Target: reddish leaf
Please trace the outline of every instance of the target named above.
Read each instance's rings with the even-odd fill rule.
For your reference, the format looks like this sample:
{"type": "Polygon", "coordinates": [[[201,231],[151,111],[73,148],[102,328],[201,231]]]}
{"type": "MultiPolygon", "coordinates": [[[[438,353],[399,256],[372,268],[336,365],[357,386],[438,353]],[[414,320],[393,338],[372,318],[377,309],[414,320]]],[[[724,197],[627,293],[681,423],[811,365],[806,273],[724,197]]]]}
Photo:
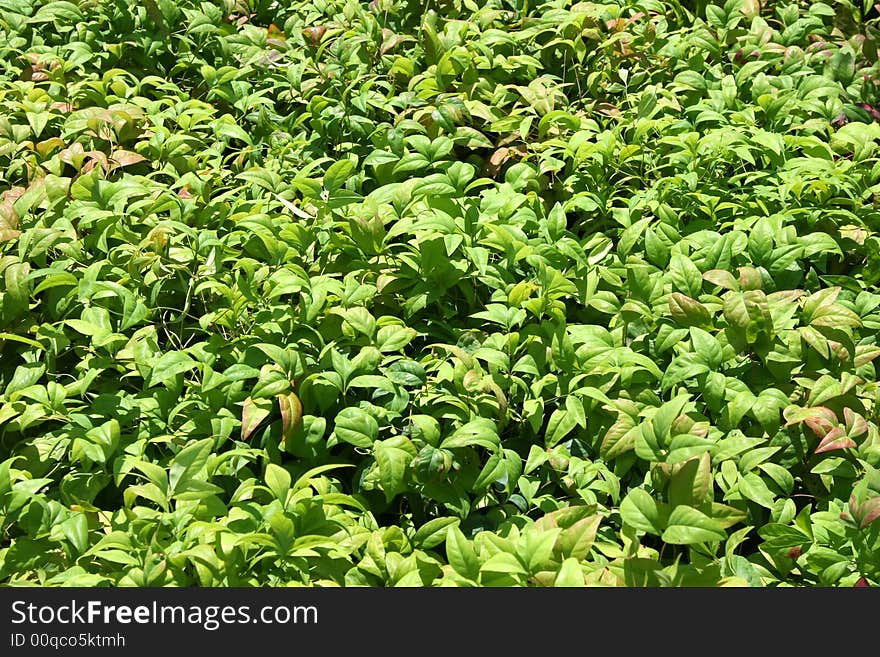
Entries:
{"type": "MultiPolygon", "coordinates": [[[[240,27],[248,23],[250,19],[257,15],[254,13],[232,13],[226,18],[231,22],[240,27]]],[[[235,7],[239,12],[243,12],[246,10],[241,7],[235,7]]]]}
{"type": "Polygon", "coordinates": [[[267,38],[281,40],[285,40],[285,35],[282,29],[281,29],[272,22],[267,29],[267,38]]]}
{"type": "Polygon", "coordinates": [[[804,422],[814,433],[817,437],[822,438],[826,436],[836,428],[838,428],[836,421],[832,422],[825,415],[818,415],[806,419],[804,422]]]}
{"type": "Polygon", "coordinates": [[[107,157],[102,151],[90,151],[86,153],[87,158],[80,171],[84,174],[90,171],[100,164],[102,168],[106,171],[109,169],[109,162],[107,157]]]}
{"type": "Polygon", "coordinates": [[[618,118],[622,116],[622,112],[617,106],[611,103],[605,102],[600,102],[595,105],[596,110],[600,113],[611,117],[618,118]]]}
{"type": "Polygon", "coordinates": [[[686,326],[698,326],[706,324],[710,321],[710,316],[709,312],[705,306],[697,300],[678,292],[673,292],[668,299],[668,305],[670,313],[675,321],[680,324],[686,326]]]}
{"type": "Polygon", "coordinates": [[[864,435],[868,432],[868,424],[864,417],[847,407],[844,410],[844,415],[847,435],[853,438],[864,435]]]}
{"type": "Polygon", "coordinates": [[[880,496],[877,496],[861,504],[853,515],[859,520],[859,527],[863,529],[872,523],[880,517],[880,496]]]}
{"type": "Polygon", "coordinates": [[[317,46],[321,41],[327,29],[325,26],[313,26],[315,27],[304,28],[303,33],[312,46],[317,46]]]}
{"type": "Polygon", "coordinates": [[[114,166],[111,168],[123,167],[130,166],[148,160],[143,156],[134,152],[120,149],[113,152],[110,159],[114,166]]]}
{"type": "Polygon", "coordinates": [[[719,269],[713,269],[705,272],[702,276],[703,279],[715,285],[728,290],[739,290],[739,284],[732,274],[728,271],[719,269]]]}
{"type": "Polygon", "coordinates": [[[278,398],[282,420],[282,442],[286,442],[292,435],[295,430],[301,423],[303,412],[302,404],[298,397],[295,393],[292,392],[285,395],[278,395],[278,398]]]}
{"type": "Polygon", "coordinates": [[[500,147],[492,153],[492,154],[484,165],[484,172],[490,177],[494,178],[499,172],[506,162],[515,156],[523,157],[527,154],[521,147],[500,147]]]}
{"type": "Polygon", "coordinates": [[[760,290],[763,286],[763,279],[760,272],[753,267],[738,267],[739,277],[739,283],[742,290],[760,290]]]}
{"type": "Polygon", "coordinates": [[[751,20],[760,14],[761,10],[761,2],[758,0],[745,0],[740,7],[740,11],[746,18],[751,20]]]}
{"type": "Polygon", "coordinates": [[[242,440],[246,441],[269,414],[271,411],[271,400],[264,399],[255,401],[249,396],[243,403],[241,434],[242,440]]]}
{"type": "Polygon", "coordinates": [[[14,210],[14,203],[26,190],[22,187],[16,187],[3,192],[0,203],[0,242],[14,240],[20,235],[18,217],[14,210]]]}
{"type": "Polygon", "coordinates": [[[65,148],[65,142],[61,139],[57,137],[51,137],[51,138],[38,142],[35,146],[36,151],[41,155],[45,157],[60,148],[65,148]]]}
{"type": "Polygon", "coordinates": [[[36,82],[48,80],[49,77],[47,73],[37,70],[30,66],[27,66],[23,71],[21,78],[22,81],[31,81],[36,82]]]}
{"type": "Polygon", "coordinates": [[[806,423],[818,437],[823,437],[839,423],[836,414],[831,409],[821,406],[803,408],[796,406],[788,406],[783,411],[783,415],[786,420],[786,427],[801,423],[806,423]]]}
{"type": "Polygon", "coordinates": [[[828,432],[816,448],[815,453],[822,453],[838,449],[844,449],[853,448],[857,446],[852,439],[845,435],[843,427],[838,426],[828,432]]]}
{"type": "Polygon", "coordinates": [[[876,121],[880,121],[880,112],[874,107],[866,103],[861,103],[860,106],[870,114],[876,121]]]}
{"type": "Polygon", "coordinates": [[[398,46],[408,40],[408,38],[396,34],[388,28],[384,28],[382,31],[383,41],[380,50],[380,54],[385,54],[398,46]]]}

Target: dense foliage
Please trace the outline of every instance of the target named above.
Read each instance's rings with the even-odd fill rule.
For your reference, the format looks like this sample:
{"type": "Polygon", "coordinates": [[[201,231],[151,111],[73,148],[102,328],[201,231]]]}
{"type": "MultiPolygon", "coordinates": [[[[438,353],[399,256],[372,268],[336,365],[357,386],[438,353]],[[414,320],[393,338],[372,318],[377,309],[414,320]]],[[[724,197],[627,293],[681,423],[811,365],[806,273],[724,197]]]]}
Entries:
{"type": "Polygon", "coordinates": [[[602,4],[564,0],[372,0],[144,0],[0,0],[0,582],[16,585],[659,585],[846,586],[880,584],[880,455],[878,368],[880,316],[879,18],[871,3],[648,0],[602,4]]]}

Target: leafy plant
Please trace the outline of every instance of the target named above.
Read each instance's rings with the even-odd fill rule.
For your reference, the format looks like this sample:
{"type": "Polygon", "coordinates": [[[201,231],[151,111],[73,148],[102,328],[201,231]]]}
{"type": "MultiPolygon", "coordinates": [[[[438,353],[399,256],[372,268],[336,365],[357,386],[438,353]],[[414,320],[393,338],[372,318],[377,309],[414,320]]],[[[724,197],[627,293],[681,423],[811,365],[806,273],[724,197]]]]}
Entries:
{"type": "Polygon", "coordinates": [[[5,0],[0,11],[0,581],[7,585],[210,586],[857,586],[880,584],[880,434],[877,415],[880,308],[878,12],[870,2],[662,2],[373,1],[149,0],[133,8],[114,2],[5,0]]]}

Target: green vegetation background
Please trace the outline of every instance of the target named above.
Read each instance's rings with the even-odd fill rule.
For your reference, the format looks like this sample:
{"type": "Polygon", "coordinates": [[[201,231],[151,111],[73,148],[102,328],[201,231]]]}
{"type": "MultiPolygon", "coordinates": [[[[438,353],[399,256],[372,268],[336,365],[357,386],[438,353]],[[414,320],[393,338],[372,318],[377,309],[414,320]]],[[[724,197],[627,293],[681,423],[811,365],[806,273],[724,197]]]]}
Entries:
{"type": "Polygon", "coordinates": [[[880,448],[877,371],[880,282],[878,10],[869,2],[552,2],[173,0],[0,1],[0,583],[8,585],[232,586],[267,585],[644,585],[859,586],[880,584],[880,448]]]}

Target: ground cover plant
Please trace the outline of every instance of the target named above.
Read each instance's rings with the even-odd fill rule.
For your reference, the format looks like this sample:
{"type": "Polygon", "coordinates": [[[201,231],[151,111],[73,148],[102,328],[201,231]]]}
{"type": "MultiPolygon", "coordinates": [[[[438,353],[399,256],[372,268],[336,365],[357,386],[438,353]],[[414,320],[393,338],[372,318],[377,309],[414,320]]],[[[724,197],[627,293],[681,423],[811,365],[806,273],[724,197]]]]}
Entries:
{"type": "Polygon", "coordinates": [[[880,78],[877,64],[880,20],[872,2],[628,2],[413,0],[144,0],[0,0],[0,582],[7,585],[273,586],[863,586],[880,584],[880,437],[878,433],[880,296],[880,78]]]}

